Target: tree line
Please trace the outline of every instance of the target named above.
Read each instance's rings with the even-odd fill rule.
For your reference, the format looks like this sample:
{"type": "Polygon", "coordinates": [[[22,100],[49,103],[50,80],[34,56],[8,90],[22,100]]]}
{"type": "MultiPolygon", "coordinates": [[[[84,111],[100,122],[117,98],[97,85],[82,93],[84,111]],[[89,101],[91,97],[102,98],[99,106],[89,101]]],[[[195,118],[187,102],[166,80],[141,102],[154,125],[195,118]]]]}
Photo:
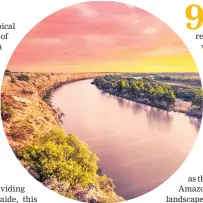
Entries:
{"type": "Polygon", "coordinates": [[[139,77],[134,77],[126,75],[108,75],[101,77],[96,77],[92,83],[98,87],[98,88],[115,95],[119,96],[135,101],[166,109],[168,109],[174,105],[176,98],[178,98],[187,101],[191,101],[193,106],[200,108],[202,108],[203,93],[201,88],[193,88],[189,86],[182,87],[161,83],[149,76],[139,77]]]}
{"type": "Polygon", "coordinates": [[[154,106],[161,107],[167,109],[172,105],[175,103],[175,99],[176,99],[174,92],[171,87],[170,85],[162,84],[157,83],[154,81],[149,77],[145,77],[137,79],[129,77],[107,75],[103,77],[98,77],[94,79],[93,84],[94,84],[99,88],[110,93],[127,98],[134,101],[139,101],[141,102],[150,104],[154,106]]]}

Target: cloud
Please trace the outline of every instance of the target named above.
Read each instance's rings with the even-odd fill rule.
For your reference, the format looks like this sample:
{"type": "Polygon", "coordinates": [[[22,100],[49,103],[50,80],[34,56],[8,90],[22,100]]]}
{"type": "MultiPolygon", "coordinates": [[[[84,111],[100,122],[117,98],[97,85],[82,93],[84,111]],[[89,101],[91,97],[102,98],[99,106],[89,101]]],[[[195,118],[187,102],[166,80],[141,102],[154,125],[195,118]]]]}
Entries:
{"type": "Polygon", "coordinates": [[[172,55],[177,54],[186,53],[188,52],[187,48],[181,47],[168,47],[170,48],[165,48],[153,50],[149,52],[148,52],[144,55],[160,55],[158,56],[163,55],[172,55]]]}
{"type": "Polygon", "coordinates": [[[91,2],[79,4],[65,8],[47,17],[32,29],[21,42],[14,53],[9,64],[13,66],[23,66],[28,67],[32,66],[41,67],[46,66],[46,64],[65,64],[69,63],[76,64],[89,65],[94,63],[95,68],[101,64],[108,64],[111,66],[111,61],[115,61],[120,66],[130,66],[137,61],[147,57],[152,58],[156,58],[150,56],[157,55],[158,64],[163,55],[175,55],[178,53],[187,52],[182,42],[171,29],[157,18],[149,13],[133,6],[114,2],[100,2],[91,2]]]}
{"type": "Polygon", "coordinates": [[[135,9],[136,7],[132,5],[128,4],[126,4],[127,7],[131,9],[135,9]]]}
{"type": "Polygon", "coordinates": [[[156,34],[157,30],[156,28],[150,27],[145,29],[144,29],[143,33],[148,35],[152,35],[156,34]]]}
{"type": "Polygon", "coordinates": [[[30,39],[31,44],[32,43],[41,44],[56,44],[61,42],[61,40],[57,38],[37,38],[35,39],[30,39]]]}
{"type": "Polygon", "coordinates": [[[92,18],[98,15],[98,12],[89,5],[91,4],[87,4],[81,3],[82,4],[75,5],[74,8],[78,9],[84,17],[92,18]]]}

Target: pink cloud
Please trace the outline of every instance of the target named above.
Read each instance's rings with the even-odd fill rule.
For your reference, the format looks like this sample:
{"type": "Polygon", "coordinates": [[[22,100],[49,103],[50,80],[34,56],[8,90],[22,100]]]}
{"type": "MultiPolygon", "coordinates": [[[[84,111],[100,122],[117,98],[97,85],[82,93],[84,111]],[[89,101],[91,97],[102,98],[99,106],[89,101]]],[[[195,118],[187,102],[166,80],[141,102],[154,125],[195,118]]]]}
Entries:
{"type": "Polygon", "coordinates": [[[125,60],[129,58],[128,53],[131,58],[137,58],[137,56],[154,49],[158,49],[169,46],[172,47],[171,40],[175,46],[183,46],[181,40],[175,35],[171,29],[154,16],[138,8],[119,3],[111,2],[88,2],[90,3],[79,4],[74,6],[68,7],[53,14],[43,20],[29,32],[21,42],[14,53],[8,67],[14,70],[16,66],[24,65],[22,66],[44,65],[54,63],[83,63],[86,61],[106,61],[125,60]]]}

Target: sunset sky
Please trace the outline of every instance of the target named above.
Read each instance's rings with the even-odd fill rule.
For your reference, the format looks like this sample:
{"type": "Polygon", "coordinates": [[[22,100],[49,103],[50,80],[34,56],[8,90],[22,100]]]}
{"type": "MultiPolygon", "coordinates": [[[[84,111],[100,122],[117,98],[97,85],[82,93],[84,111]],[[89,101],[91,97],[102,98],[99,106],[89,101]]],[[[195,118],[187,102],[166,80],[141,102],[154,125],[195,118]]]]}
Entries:
{"type": "Polygon", "coordinates": [[[9,63],[8,68],[13,71],[55,72],[112,72],[116,71],[145,72],[196,72],[197,68],[188,50],[180,39],[168,26],[151,14],[135,7],[119,3],[111,2],[89,2],[65,8],[51,15],[42,21],[27,34],[16,49],[9,63]]]}

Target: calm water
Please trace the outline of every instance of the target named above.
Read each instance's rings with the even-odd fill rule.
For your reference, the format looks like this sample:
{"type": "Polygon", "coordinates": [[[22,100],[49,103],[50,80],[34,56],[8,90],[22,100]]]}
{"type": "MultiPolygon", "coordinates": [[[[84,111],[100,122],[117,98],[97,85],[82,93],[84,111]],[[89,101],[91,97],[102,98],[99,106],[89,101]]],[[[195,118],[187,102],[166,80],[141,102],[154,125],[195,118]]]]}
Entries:
{"type": "Polygon", "coordinates": [[[89,145],[93,152],[95,152],[100,159],[99,165],[107,175],[114,179],[117,193],[126,199],[130,199],[141,195],[150,191],[161,184],[175,172],[184,161],[192,147],[196,138],[200,124],[200,120],[188,117],[180,113],[169,112],[133,102],[103,93],[94,86],[90,84],[92,80],[85,80],[65,85],[57,90],[53,93],[53,105],[59,107],[65,114],[63,127],[67,133],[71,133],[75,134],[83,141],[89,145]]]}

